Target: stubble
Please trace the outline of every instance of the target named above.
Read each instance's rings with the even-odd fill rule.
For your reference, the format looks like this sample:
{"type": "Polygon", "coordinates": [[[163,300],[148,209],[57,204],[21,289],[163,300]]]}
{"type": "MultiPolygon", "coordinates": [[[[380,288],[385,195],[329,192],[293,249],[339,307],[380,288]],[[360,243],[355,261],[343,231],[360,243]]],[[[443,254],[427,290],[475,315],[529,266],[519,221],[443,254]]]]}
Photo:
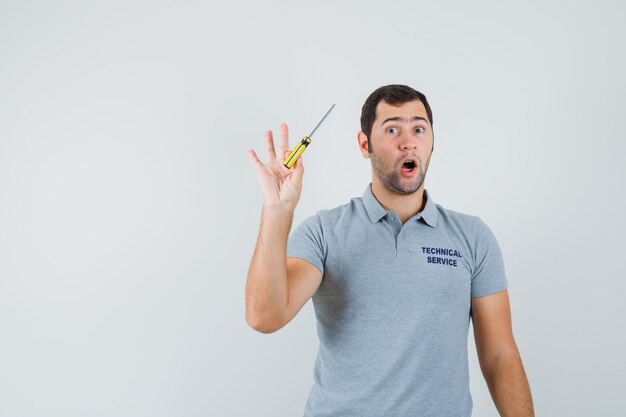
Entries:
{"type": "Polygon", "coordinates": [[[371,162],[374,173],[381,182],[385,189],[391,192],[404,195],[411,194],[417,191],[423,184],[432,153],[428,157],[425,165],[417,155],[410,155],[416,158],[418,165],[416,168],[418,171],[415,177],[409,181],[401,176],[397,168],[409,155],[405,155],[390,167],[377,157],[375,153],[371,152],[370,155],[371,162]]]}

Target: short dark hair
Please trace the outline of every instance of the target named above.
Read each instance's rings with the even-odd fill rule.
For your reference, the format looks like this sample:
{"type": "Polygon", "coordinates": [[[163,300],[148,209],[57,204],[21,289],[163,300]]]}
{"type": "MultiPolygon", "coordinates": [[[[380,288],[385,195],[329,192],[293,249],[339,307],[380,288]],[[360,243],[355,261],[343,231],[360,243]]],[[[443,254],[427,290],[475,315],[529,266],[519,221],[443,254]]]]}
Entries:
{"type": "Polygon", "coordinates": [[[425,95],[418,91],[406,85],[393,84],[378,88],[367,98],[362,108],[361,117],[361,129],[368,138],[368,151],[372,152],[371,142],[370,137],[373,124],[376,117],[376,107],[381,100],[391,105],[399,105],[416,100],[421,102],[424,106],[430,123],[432,128],[433,122],[432,112],[425,95]]]}

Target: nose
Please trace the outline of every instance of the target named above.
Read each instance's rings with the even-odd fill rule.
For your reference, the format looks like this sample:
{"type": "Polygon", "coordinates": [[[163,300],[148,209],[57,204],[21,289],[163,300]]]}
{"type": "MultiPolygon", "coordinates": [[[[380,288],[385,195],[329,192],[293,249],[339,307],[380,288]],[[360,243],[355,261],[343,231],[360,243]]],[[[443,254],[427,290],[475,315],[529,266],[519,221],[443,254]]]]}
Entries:
{"type": "Polygon", "coordinates": [[[406,134],[404,135],[403,135],[400,141],[400,147],[403,151],[417,149],[417,142],[416,138],[406,134]]]}

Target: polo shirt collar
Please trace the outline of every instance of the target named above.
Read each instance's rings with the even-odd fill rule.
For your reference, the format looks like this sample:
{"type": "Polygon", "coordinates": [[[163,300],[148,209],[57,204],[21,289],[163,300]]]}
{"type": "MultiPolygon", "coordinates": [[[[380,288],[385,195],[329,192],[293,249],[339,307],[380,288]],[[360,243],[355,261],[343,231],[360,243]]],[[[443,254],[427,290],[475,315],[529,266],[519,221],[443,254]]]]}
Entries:
{"type": "Polygon", "coordinates": [[[426,203],[424,208],[421,213],[421,216],[428,225],[434,228],[437,224],[438,216],[438,211],[436,206],[431,196],[425,188],[424,192],[424,196],[426,203]]]}
{"type": "MultiPolygon", "coordinates": [[[[377,222],[388,213],[380,204],[373,194],[371,188],[371,183],[368,184],[362,197],[362,200],[366,211],[373,224],[377,222]]],[[[424,208],[414,220],[418,220],[419,217],[423,218],[426,223],[430,226],[435,227],[437,223],[437,209],[434,202],[426,189],[424,191],[424,198],[426,201],[424,208]]]]}

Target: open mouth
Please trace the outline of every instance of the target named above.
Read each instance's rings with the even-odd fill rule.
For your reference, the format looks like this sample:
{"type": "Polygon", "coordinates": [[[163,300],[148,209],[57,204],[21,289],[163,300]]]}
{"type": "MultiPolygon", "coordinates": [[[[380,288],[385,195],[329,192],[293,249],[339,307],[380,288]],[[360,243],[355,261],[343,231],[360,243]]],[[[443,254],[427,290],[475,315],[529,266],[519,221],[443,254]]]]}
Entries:
{"type": "Polygon", "coordinates": [[[411,160],[408,160],[403,163],[402,168],[404,171],[405,172],[409,173],[413,171],[414,170],[416,166],[415,162],[411,160]]]}

